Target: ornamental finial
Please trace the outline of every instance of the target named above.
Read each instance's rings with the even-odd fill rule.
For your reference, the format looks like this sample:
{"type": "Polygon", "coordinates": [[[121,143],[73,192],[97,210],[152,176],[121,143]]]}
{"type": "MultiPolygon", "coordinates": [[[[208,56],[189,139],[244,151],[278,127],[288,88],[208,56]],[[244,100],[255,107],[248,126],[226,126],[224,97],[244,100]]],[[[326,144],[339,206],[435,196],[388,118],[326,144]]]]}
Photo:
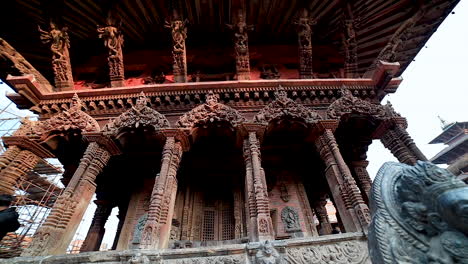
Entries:
{"type": "Polygon", "coordinates": [[[77,94],[78,93],[74,93],[74,95],[73,95],[70,109],[81,110],[84,106],[83,102],[81,100],[77,94]]]}
{"type": "Polygon", "coordinates": [[[276,99],[279,100],[287,99],[288,98],[287,93],[283,88],[281,85],[279,85],[277,90],[274,93],[276,99]]]}

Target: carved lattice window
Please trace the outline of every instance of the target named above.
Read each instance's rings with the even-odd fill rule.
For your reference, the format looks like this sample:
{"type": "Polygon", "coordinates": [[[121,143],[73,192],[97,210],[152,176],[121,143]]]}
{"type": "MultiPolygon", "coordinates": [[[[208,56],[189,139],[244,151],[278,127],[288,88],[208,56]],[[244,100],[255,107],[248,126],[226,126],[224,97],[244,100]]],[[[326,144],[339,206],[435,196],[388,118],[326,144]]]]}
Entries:
{"type": "Polygon", "coordinates": [[[215,211],[211,210],[205,210],[204,213],[203,228],[202,235],[202,239],[203,241],[214,240],[215,236],[215,211]]]}
{"type": "Polygon", "coordinates": [[[224,209],[226,210],[222,210],[222,240],[230,240],[234,238],[235,234],[234,226],[235,226],[233,215],[233,213],[231,209],[224,209]]]}

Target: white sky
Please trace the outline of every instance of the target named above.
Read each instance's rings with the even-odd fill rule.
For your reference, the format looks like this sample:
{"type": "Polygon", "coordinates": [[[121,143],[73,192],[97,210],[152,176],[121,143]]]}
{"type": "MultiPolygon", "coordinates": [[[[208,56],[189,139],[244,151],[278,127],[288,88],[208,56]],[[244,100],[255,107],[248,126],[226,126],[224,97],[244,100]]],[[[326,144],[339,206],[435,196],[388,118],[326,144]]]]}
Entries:
{"type": "MultiPolygon", "coordinates": [[[[443,23],[426,44],[427,48],[423,48],[403,74],[404,80],[395,94],[389,95],[382,101],[390,100],[397,112],[408,119],[408,131],[418,146],[427,157],[431,158],[445,146],[441,145],[431,145],[427,143],[442,132],[441,126],[438,115],[450,122],[461,121],[468,121],[468,90],[465,78],[468,74],[468,1],[461,1],[455,9],[455,14],[451,14],[443,23]]],[[[373,179],[382,164],[386,161],[397,161],[390,152],[378,141],[374,141],[368,152],[368,159],[370,163],[368,169],[369,173],[373,179]]],[[[116,210],[114,210],[110,220],[106,226],[107,231],[103,242],[111,246],[117,223],[116,210]]],[[[87,211],[83,225],[79,229],[80,237],[84,238],[95,208],[94,204],[87,211]]],[[[11,89],[4,84],[0,84],[0,109],[11,102],[3,95],[11,89]]],[[[17,115],[32,115],[27,111],[20,111],[12,109],[17,115]]]]}

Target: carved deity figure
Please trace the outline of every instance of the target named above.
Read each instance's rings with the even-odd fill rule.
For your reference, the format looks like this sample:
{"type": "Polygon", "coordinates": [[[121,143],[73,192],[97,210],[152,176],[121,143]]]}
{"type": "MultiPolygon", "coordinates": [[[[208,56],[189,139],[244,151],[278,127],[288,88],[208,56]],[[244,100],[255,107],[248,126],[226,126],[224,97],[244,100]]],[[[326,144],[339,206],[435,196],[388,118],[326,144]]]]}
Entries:
{"type": "Polygon", "coordinates": [[[132,243],[134,244],[138,244],[141,242],[142,238],[142,233],[148,218],[148,214],[146,212],[145,214],[141,216],[138,220],[137,224],[135,226],[134,230],[132,243]]]}
{"type": "Polygon", "coordinates": [[[57,28],[56,24],[50,21],[50,30],[48,31],[42,30],[39,26],[38,28],[40,33],[40,37],[41,41],[45,44],[50,44],[50,48],[53,54],[53,60],[63,60],[65,56],[68,57],[68,50],[70,47],[69,37],[67,32],[68,28],[64,26],[61,30],[57,28]]]}
{"type": "Polygon", "coordinates": [[[274,247],[271,242],[267,240],[262,245],[260,249],[256,254],[255,259],[256,257],[256,264],[283,264],[282,258],[278,252],[274,247]]]}
{"type": "Polygon", "coordinates": [[[311,48],[312,46],[311,38],[312,34],[312,26],[316,24],[316,21],[310,18],[309,14],[307,9],[302,9],[301,13],[299,17],[293,24],[297,25],[298,30],[299,44],[301,48],[311,48]]]}
{"type": "Polygon", "coordinates": [[[380,170],[374,182],[372,192],[371,207],[373,218],[369,231],[369,247],[373,263],[467,263],[468,257],[468,186],[448,171],[428,162],[418,161],[415,166],[396,163],[386,163],[380,170]]]}
{"type": "Polygon", "coordinates": [[[107,49],[108,49],[109,53],[109,57],[115,57],[120,55],[124,40],[123,35],[120,30],[119,27],[117,27],[112,19],[108,18],[107,21],[107,25],[103,26],[98,26],[97,30],[99,34],[99,38],[101,38],[104,40],[104,44],[107,49]]]}
{"type": "Polygon", "coordinates": [[[187,69],[186,64],[186,54],[185,41],[187,37],[187,28],[188,20],[182,20],[175,10],[173,16],[170,21],[165,21],[165,27],[171,29],[172,38],[173,42],[173,57],[174,61],[173,68],[176,82],[185,82],[186,80],[187,69]]]}
{"type": "Polygon", "coordinates": [[[301,231],[300,223],[299,220],[299,216],[297,212],[294,208],[287,206],[282,210],[281,214],[281,218],[283,223],[285,227],[285,232],[290,232],[301,231]]]}
{"type": "Polygon", "coordinates": [[[237,18],[237,23],[233,25],[227,23],[227,27],[232,30],[234,30],[234,34],[235,46],[236,55],[244,55],[248,53],[248,31],[254,30],[252,25],[247,25],[245,19],[245,17],[243,11],[239,10],[239,12],[237,18]]]}
{"type": "MultiPolygon", "coordinates": [[[[70,58],[68,50],[70,48],[70,44],[69,37],[67,32],[69,28],[63,27],[60,31],[54,22],[50,22],[50,27],[49,31],[42,30],[39,26],[40,37],[41,41],[45,44],[50,44],[50,49],[52,52],[52,63],[56,85],[60,88],[65,85],[61,82],[69,83],[73,81],[73,79],[71,71],[70,58]]],[[[72,84],[68,84],[67,86],[72,86],[72,84]]]]}

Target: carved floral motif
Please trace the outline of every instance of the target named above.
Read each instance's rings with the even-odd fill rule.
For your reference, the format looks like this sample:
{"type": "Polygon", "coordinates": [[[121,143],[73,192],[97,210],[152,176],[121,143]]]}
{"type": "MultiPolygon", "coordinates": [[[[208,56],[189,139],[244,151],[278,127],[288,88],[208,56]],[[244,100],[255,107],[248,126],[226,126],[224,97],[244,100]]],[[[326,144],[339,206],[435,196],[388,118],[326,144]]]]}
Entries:
{"type": "Polygon", "coordinates": [[[283,90],[275,91],[275,100],[260,111],[254,118],[254,122],[259,123],[267,124],[273,120],[277,120],[283,118],[287,118],[300,119],[308,123],[314,123],[318,120],[322,119],[319,114],[308,108],[302,105],[297,103],[291,99],[287,97],[287,93],[283,90]]]}
{"type": "Polygon", "coordinates": [[[108,123],[103,129],[103,133],[112,135],[116,135],[120,132],[125,128],[137,128],[141,126],[150,126],[157,130],[170,127],[169,122],[166,117],[155,110],[147,106],[148,102],[147,98],[142,91],[134,106],[130,109],[108,123]]]}
{"type": "Polygon", "coordinates": [[[192,128],[196,126],[205,126],[213,123],[220,122],[226,122],[230,123],[233,127],[237,127],[237,126],[245,121],[245,118],[236,110],[230,107],[223,104],[219,103],[216,95],[211,92],[207,96],[205,103],[193,109],[189,112],[183,115],[178,121],[176,126],[180,128],[192,128]]]}
{"type": "Polygon", "coordinates": [[[370,115],[376,118],[381,119],[389,117],[387,111],[382,105],[374,104],[356,97],[347,89],[344,86],[341,90],[342,96],[330,105],[327,110],[327,117],[333,119],[340,119],[342,115],[354,113],[366,115],[370,115]]]}
{"type": "Polygon", "coordinates": [[[347,241],[348,242],[339,242],[334,244],[297,248],[291,248],[287,249],[286,259],[286,263],[297,264],[320,264],[324,263],[335,264],[346,264],[351,263],[355,264],[362,263],[369,263],[368,258],[367,249],[364,243],[347,241]]]}
{"type": "Polygon", "coordinates": [[[376,263],[465,263],[468,258],[468,186],[448,171],[428,162],[418,161],[415,166],[389,162],[380,169],[372,188],[372,196],[371,207],[373,214],[372,222],[369,231],[369,242],[372,261],[376,263]]]}

